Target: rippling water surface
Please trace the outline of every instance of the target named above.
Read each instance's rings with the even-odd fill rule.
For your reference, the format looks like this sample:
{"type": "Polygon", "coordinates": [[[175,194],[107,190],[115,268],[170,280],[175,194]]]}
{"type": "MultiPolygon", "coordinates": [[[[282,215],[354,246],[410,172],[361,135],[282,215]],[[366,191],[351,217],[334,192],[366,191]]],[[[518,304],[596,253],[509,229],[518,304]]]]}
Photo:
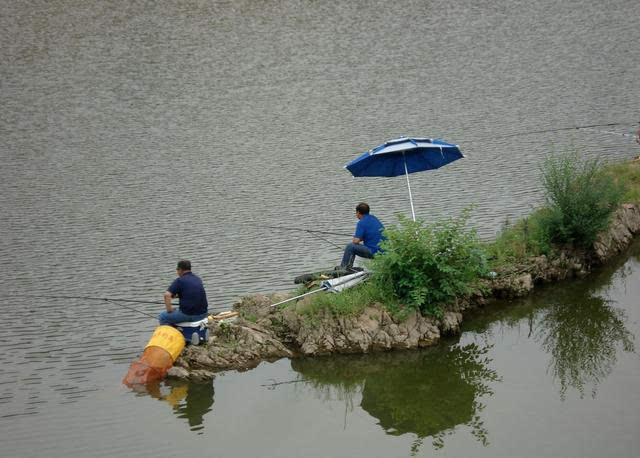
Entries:
{"type": "MultiPolygon", "coordinates": [[[[163,403],[151,403],[148,396],[135,397],[118,385],[128,362],[140,351],[154,326],[153,320],[113,303],[59,298],[63,296],[123,297],[154,301],[173,279],[176,259],[189,258],[205,282],[213,309],[226,309],[242,294],[288,289],[295,274],[336,264],[341,254],[332,244],[311,235],[265,228],[273,225],[349,233],[354,226],[353,205],[364,199],[384,222],[393,223],[395,212],[410,212],[404,179],[353,179],[341,166],[363,151],[399,135],[431,136],[457,143],[468,157],[437,171],[411,176],[417,215],[428,220],[453,215],[474,204],[473,222],[483,237],[492,237],[504,221],[527,213],[542,200],[538,168],[546,152],[574,149],[615,162],[639,154],[631,135],[639,116],[640,35],[633,1],[470,1],[342,2],[275,1],[97,2],[48,1],[0,2],[0,211],[3,307],[8,319],[0,339],[0,436],[4,450],[11,437],[13,456],[42,456],[55,439],[57,455],[90,456],[156,453],[169,442],[168,429],[202,447],[230,434],[250,416],[266,420],[271,412],[265,393],[290,403],[290,411],[278,413],[271,434],[282,441],[266,454],[292,455],[297,439],[282,433],[298,423],[296,410],[327,405],[286,390],[256,388],[264,378],[286,378],[291,362],[262,366],[252,374],[229,374],[216,380],[216,403],[201,411],[206,428],[185,433],[163,403]],[[616,126],[538,133],[534,131],[615,122],[616,126]],[[239,396],[244,399],[237,413],[230,404],[239,396]]],[[[155,397],[165,399],[174,390],[172,410],[192,422],[188,399],[212,399],[206,389],[174,387],[162,386],[155,397]]],[[[394,426],[403,445],[408,433],[420,440],[433,434],[394,426]]],[[[160,305],[138,304],[143,313],[156,314],[160,305]]],[[[325,421],[342,423],[342,412],[334,412],[325,421]]],[[[381,432],[379,427],[369,425],[366,438],[381,432]]],[[[450,350],[465,359],[464,345],[450,350]]],[[[342,244],[347,239],[328,235],[331,243],[342,244]]],[[[318,425],[307,415],[309,434],[318,425]]],[[[385,363],[374,358],[365,367],[385,363]]]]}

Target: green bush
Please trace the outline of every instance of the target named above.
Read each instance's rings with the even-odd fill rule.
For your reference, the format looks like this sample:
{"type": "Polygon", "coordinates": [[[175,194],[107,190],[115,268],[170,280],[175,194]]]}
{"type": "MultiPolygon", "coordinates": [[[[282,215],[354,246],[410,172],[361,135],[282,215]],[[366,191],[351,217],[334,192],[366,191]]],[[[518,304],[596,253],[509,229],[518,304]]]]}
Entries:
{"type": "Polygon", "coordinates": [[[383,253],[378,255],[371,261],[372,280],[387,297],[393,298],[393,302],[401,302],[406,308],[418,310],[424,314],[439,316],[442,312],[441,306],[457,297],[470,291],[475,281],[487,271],[485,255],[475,231],[465,230],[469,215],[469,210],[465,210],[459,218],[453,218],[427,225],[420,221],[414,222],[400,215],[398,226],[385,229],[386,240],[382,242],[383,253]]]}
{"type": "Polygon", "coordinates": [[[602,165],[599,159],[581,159],[577,153],[548,156],[544,162],[542,179],[549,210],[542,221],[552,242],[586,247],[592,244],[598,232],[607,228],[611,214],[620,203],[624,192],[622,186],[615,183],[604,174],[602,165]]]}

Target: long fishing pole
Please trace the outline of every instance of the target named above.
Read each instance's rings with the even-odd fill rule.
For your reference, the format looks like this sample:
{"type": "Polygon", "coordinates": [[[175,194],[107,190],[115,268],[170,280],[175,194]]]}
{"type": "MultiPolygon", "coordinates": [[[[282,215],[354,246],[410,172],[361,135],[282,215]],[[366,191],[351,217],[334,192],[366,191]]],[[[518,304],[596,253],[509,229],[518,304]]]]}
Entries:
{"type": "MultiPolygon", "coordinates": [[[[72,299],[91,300],[109,302],[115,303],[115,304],[120,306],[157,319],[157,315],[153,315],[134,308],[117,303],[120,302],[125,302],[146,304],[155,305],[165,305],[164,302],[118,298],[83,296],[71,296],[49,295],[51,296],[39,295],[22,294],[18,295],[12,295],[12,297],[38,298],[45,299],[72,299]]],[[[228,307],[222,306],[216,307],[209,307],[209,309],[215,311],[228,309],[228,307]]],[[[178,307],[178,304],[173,304],[173,306],[178,307]]]]}
{"type": "Polygon", "coordinates": [[[280,230],[290,231],[305,232],[327,243],[340,250],[344,250],[344,246],[341,246],[323,237],[318,234],[324,234],[342,236],[347,237],[351,236],[346,234],[326,231],[311,230],[307,229],[299,228],[276,226],[252,225],[252,227],[256,227],[273,229],[280,230]]]}
{"type": "Polygon", "coordinates": [[[164,305],[159,302],[155,302],[139,300],[114,298],[83,296],[60,296],[52,295],[54,296],[34,295],[24,294],[22,295],[14,295],[11,297],[26,297],[31,298],[54,299],[71,299],[92,300],[109,302],[124,308],[153,318],[157,318],[157,315],[153,315],[132,307],[127,306],[118,302],[127,302],[160,305],[164,305]]]}
{"type": "Polygon", "coordinates": [[[318,238],[335,247],[340,250],[344,250],[344,246],[340,246],[325,238],[315,233],[309,233],[312,235],[317,238],[318,238]]]}
{"type": "Polygon", "coordinates": [[[313,233],[318,234],[335,235],[340,236],[351,237],[351,235],[343,233],[339,233],[327,231],[314,230],[302,228],[289,227],[281,226],[256,225],[255,225],[247,225],[252,227],[274,229],[279,230],[292,231],[313,233]]]}
{"type": "Polygon", "coordinates": [[[115,301],[137,303],[157,305],[164,305],[164,303],[157,301],[150,301],[129,299],[119,298],[97,297],[89,296],[71,296],[49,295],[50,296],[40,295],[21,294],[19,295],[14,295],[11,297],[23,297],[51,299],[81,299],[92,300],[111,301],[115,301]]]}
{"type": "Polygon", "coordinates": [[[601,130],[597,130],[596,132],[599,132],[611,134],[632,138],[636,136],[635,135],[626,133],[622,133],[618,132],[601,130]]]}
{"type": "Polygon", "coordinates": [[[559,128],[549,129],[534,131],[530,131],[512,134],[492,137],[495,138],[508,138],[517,136],[521,136],[535,134],[554,132],[574,130],[585,129],[597,127],[608,127],[628,124],[626,123],[617,122],[613,123],[598,124],[578,126],[559,128]]]}

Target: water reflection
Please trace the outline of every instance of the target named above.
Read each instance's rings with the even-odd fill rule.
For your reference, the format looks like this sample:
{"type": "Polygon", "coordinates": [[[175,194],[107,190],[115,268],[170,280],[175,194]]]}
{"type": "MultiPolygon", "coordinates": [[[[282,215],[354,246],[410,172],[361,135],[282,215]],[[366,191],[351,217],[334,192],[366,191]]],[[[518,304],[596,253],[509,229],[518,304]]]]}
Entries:
{"type": "Polygon", "coordinates": [[[155,398],[167,403],[178,418],[186,419],[191,431],[195,431],[202,435],[204,428],[204,416],[212,410],[212,406],[214,402],[214,392],[213,381],[202,383],[176,381],[172,380],[164,380],[166,381],[150,383],[145,386],[146,393],[155,398]]]}
{"type": "Polygon", "coordinates": [[[488,367],[491,361],[486,355],[490,347],[481,347],[476,344],[445,346],[423,351],[395,352],[384,354],[316,359],[294,359],[291,366],[322,395],[326,396],[335,388],[351,407],[354,395],[360,392],[362,397],[360,407],[374,417],[387,434],[396,435],[412,433],[418,436],[412,447],[412,453],[417,453],[424,438],[430,437],[435,448],[443,448],[445,437],[453,433],[454,428],[460,425],[467,425],[475,437],[484,445],[488,445],[488,433],[479,414],[484,406],[480,398],[494,394],[488,384],[499,380],[498,374],[488,367]]]}
{"type": "MultiPolygon", "coordinates": [[[[484,334],[485,338],[501,326],[511,328],[526,328],[527,337],[535,340],[550,355],[549,372],[558,384],[561,399],[565,399],[568,389],[573,387],[579,394],[580,398],[584,397],[586,386],[590,389],[591,396],[595,398],[598,385],[609,376],[617,362],[620,350],[627,352],[635,352],[634,335],[627,327],[628,318],[624,310],[617,307],[615,301],[608,298],[609,292],[617,280],[624,284],[628,276],[633,273],[627,257],[622,257],[598,272],[582,280],[552,286],[525,299],[508,303],[496,310],[488,310],[463,325],[463,331],[472,331],[484,334]]],[[[631,250],[632,257],[640,254],[640,244],[636,243],[631,250]]]]}
{"type": "Polygon", "coordinates": [[[612,302],[588,290],[581,293],[575,288],[558,291],[549,306],[542,311],[536,323],[537,331],[535,336],[551,357],[550,368],[554,378],[560,385],[560,395],[564,399],[568,387],[572,387],[580,393],[580,397],[584,396],[585,386],[590,384],[592,397],[596,396],[597,387],[611,372],[617,361],[619,347],[628,352],[634,352],[634,336],[625,326],[627,319],[625,312],[613,306],[612,302]]]}

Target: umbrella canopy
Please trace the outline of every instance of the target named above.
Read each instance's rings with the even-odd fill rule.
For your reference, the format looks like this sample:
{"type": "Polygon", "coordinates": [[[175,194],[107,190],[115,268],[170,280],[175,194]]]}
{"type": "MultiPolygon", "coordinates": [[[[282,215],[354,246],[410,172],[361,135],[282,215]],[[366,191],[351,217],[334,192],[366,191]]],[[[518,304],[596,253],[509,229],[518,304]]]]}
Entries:
{"type": "Polygon", "coordinates": [[[389,141],[366,152],[347,164],[345,168],[351,172],[354,177],[374,176],[379,177],[390,177],[402,175],[406,176],[410,199],[413,219],[415,222],[415,213],[408,174],[439,168],[464,156],[457,145],[438,140],[426,138],[402,138],[389,141]]]}

